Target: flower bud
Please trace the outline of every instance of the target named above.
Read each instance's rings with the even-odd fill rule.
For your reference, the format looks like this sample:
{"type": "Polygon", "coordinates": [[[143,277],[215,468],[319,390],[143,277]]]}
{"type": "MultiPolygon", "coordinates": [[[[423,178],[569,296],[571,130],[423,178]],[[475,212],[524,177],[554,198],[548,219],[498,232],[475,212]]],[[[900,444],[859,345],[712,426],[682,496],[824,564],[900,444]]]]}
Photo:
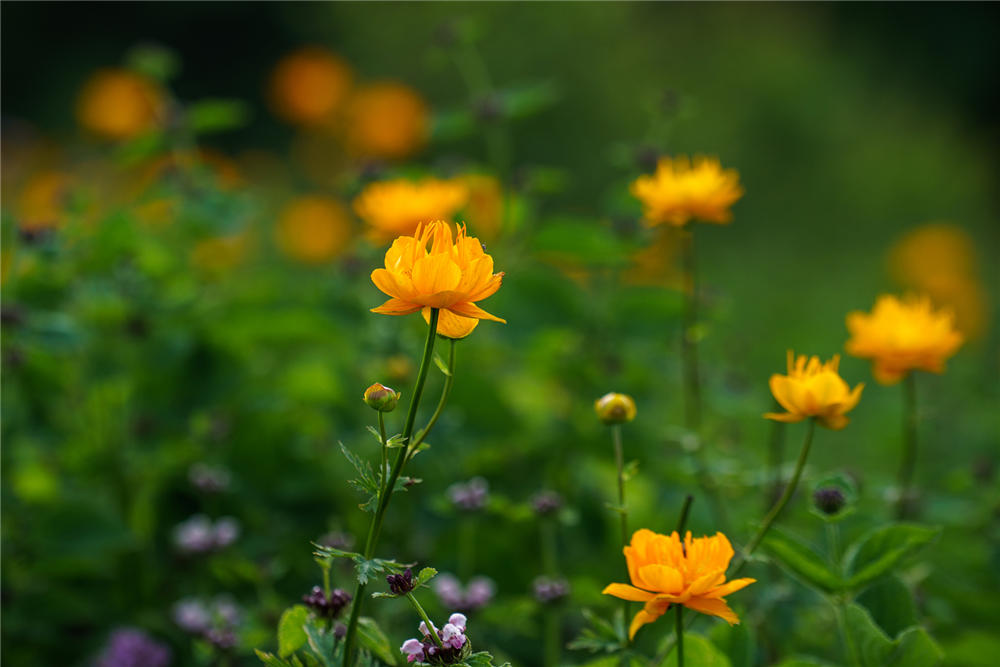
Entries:
{"type": "Polygon", "coordinates": [[[817,509],[829,516],[835,515],[843,509],[846,503],[846,498],[842,490],[835,486],[827,486],[816,489],[813,496],[814,503],[817,509]]]}
{"type": "Polygon", "coordinates": [[[543,490],[534,495],[531,501],[536,513],[540,516],[548,516],[557,512],[562,506],[562,497],[557,493],[550,490],[543,490]]]}
{"type": "Polygon", "coordinates": [[[401,574],[389,574],[386,579],[392,593],[398,595],[404,595],[410,592],[415,588],[414,584],[412,570],[408,568],[401,574]]]}
{"type": "Polygon", "coordinates": [[[382,412],[390,412],[394,410],[400,397],[400,393],[380,383],[375,383],[365,390],[363,398],[367,405],[377,411],[382,412]]]}
{"type": "Polygon", "coordinates": [[[598,417],[606,424],[617,424],[631,421],[636,417],[636,408],[634,400],[628,395],[617,393],[608,393],[595,402],[595,411],[598,417]]]}

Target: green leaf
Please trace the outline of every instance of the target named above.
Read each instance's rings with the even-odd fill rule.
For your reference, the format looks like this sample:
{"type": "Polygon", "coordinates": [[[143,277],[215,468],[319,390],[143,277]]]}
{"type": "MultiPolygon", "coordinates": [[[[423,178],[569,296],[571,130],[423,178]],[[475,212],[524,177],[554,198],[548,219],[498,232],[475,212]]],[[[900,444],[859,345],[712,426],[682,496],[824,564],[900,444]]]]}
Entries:
{"type": "Polygon", "coordinates": [[[245,125],[249,118],[249,109],[243,101],[228,99],[205,99],[191,105],[187,111],[187,121],[191,130],[198,134],[205,134],[235,129],[245,125]]]}
{"type": "Polygon", "coordinates": [[[377,429],[370,425],[365,426],[369,432],[373,435],[378,443],[382,444],[381,434],[377,429]]]}
{"type": "Polygon", "coordinates": [[[866,590],[855,600],[870,612],[875,622],[891,636],[895,636],[906,628],[916,625],[918,621],[916,605],[910,590],[902,580],[896,575],[889,575],[866,590]]]}
{"type": "Polygon", "coordinates": [[[421,569],[417,576],[415,586],[425,585],[428,581],[438,574],[438,571],[434,568],[426,567],[421,569]]]}
{"type": "Polygon", "coordinates": [[[630,480],[637,476],[639,468],[639,460],[632,460],[627,463],[624,467],[623,472],[623,478],[626,482],[630,480]]]}
{"type": "Polygon", "coordinates": [[[333,635],[313,623],[305,623],[304,630],[308,638],[308,645],[313,654],[319,661],[323,667],[335,667],[333,657],[335,642],[333,635]]]}
{"type": "Polygon", "coordinates": [[[434,362],[442,373],[447,377],[451,377],[452,373],[450,369],[444,360],[439,355],[435,353],[433,358],[434,362]]]}
{"type": "Polygon", "coordinates": [[[255,653],[260,660],[268,667],[292,667],[292,664],[270,653],[266,653],[258,649],[255,649],[255,653]]]}
{"type": "Polygon", "coordinates": [[[831,663],[827,662],[811,657],[796,656],[782,661],[775,667],[836,667],[831,663]]]}
{"type": "Polygon", "coordinates": [[[923,627],[911,627],[902,633],[897,639],[898,648],[893,656],[893,664],[902,667],[933,667],[942,663],[944,658],[944,653],[923,627]]]}
{"type": "Polygon", "coordinates": [[[168,81],[176,75],[180,69],[180,64],[179,60],[174,52],[158,45],[147,45],[136,46],[126,54],[126,62],[129,69],[142,74],[161,83],[168,81]]]}
{"type": "Polygon", "coordinates": [[[303,605],[296,605],[285,610],[281,615],[278,626],[278,635],[279,655],[283,658],[287,657],[304,646],[308,640],[304,628],[309,616],[309,610],[303,605]]]}
{"type": "Polygon", "coordinates": [[[848,565],[848,587],[854,589],[860,588],[891,572],[909,557],[936,538],[941,532],[941,528],[924,526],[916,524],[892,524],[874,530],[863,536],[848,549],[847,561],[848,565]]]}
{"type": "Polygon", "coordinates": [[[387,637],[372,618],[360,617],[358,624],[358,640],[360,645],[384,662],[391,665],[398,664],[402,655],[393,648],[387,637]]]}
{"type": "Polygon", "coordinates": [[[396,434],[388,438],[386,445],[389,448],[401,448],[406,444],[402,434],[396,434]]]}
{"type": "Polygon", "coordinates": [[[751,667],[756,663],[757,645],[751,623],[741,623],[733,626],[723,623],[714,623],[707,635],[712,644],[725,653],[734,667],[751,667]]]}
{"type": "Polygon", "coordinates": [[[764,550],[781,566],[804,583],[823,592],[838,592],[844,588],[843,578],[830,568],[823,557],[810,547],[773,528],[763,543],[764,550]]]}
{"type": "MultiPolygon", "coordinates": [[[[731,663],[728,657],[705,638],[699,635],[685,632],[684,637],[684,666],[689,667],[731,667],[731,663]]],[[[678,662],[676,647],[664,661],[660,663],[660,667],[676,667],[678,662]]]]}
{"type": "Polygon", "coordinates": [[[939,664],[944,657],[940,649],[923,628],[913,627],[906,630],[894,641],[876,624],[870,614],[858,604],[850,604],[845,611],[846,623],[851,642],[862,667],[932,667],[939,664]]]}

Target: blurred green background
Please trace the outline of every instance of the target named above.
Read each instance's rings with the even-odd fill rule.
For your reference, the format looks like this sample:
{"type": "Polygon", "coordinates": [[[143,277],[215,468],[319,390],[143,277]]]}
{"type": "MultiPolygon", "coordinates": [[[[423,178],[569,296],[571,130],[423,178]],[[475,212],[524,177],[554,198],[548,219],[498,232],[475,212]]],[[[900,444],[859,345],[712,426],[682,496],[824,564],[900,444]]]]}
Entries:
{"type": "MultiPolygon", "coordinates": [[[[973,251],[965,260],[972,290],[950,295],[968,327],[968,340],[942,376],[920,376],[922,519],[945,528],[943,536],[903,577],[919,602],[915,618],[929,627],[954,665],[987,665],[1000,648],[995,632],[1000,547],[997,286],[1000,255],[996,6],[951,4],[301,3],[9,4],[3,6],[3,650],[11,664],[90,664],[114,627],[136,625],[170,646],[175,664],[255,663],[251,648],[271,646],[278,614],[319,581],[308,543],[331,531],[360,537],[367,525],[336,442],[375,456],[359,394],[374,380],[408,390],[425,331],[418,317],[388,318],[366,312],[383,299],[367,277],[383,254],[350,222],[356,240],[329,262],[305,265],[278,252],[273,229],[286,203],[301,195],[321,195],[345,204],[374,176],[488,173],[514,201],[506,226],[488,246],[506,283],[484,306],[510,324],[483,323],[459,348],[457,383],[449,408],[412,472],[425,480],[390,510],[385,554],[496,581],[495,601],[472,617],[470,637],[518,665],[540,665],[540,613],[530,585],[541,569],[530,497],[544,487],[561,493],[560,568],[574,589],[561,614],[565,641],[578,634],[584,606],[606,614],[616,605],[598,594],[621,570],[611,498],[614,472],[608,435],[592,415],[592,399],[614,389],[636,396],[640,416],[626,428],[626,457],[641,462],[630,488],[634,525],[669,531],[684,494],[696,491],[692,463],[680,443],[679,294],[671,255],[637,286],[628,267],[651,239],[626,188],[656,154],[711,154],[738,171],[746,191],[730,225],[698,227],[708,455],[729,507],[728,534],[741,543],[766,506],[770,399],[766,378],[784,369],[785,349],[828,357],[843,349],[845,313],[871,307],[877,294],[911,288],[888,260],[901,237],[928,222],[942,222],[973,251]],[[268,77],[283,56],[305,45],[322,45],[348,62],[356,81],[399,80],[417,90],[432,111],[428,145],[402,160],[368,160],[348,153],[326,134],[289,125],[270,111],[268,77]],[[79,128],[74,110],[83,85],[97,69],[150,63],[149,52],[175,61],[179,69],[162,82],[177,109],[228,110],[210,134],[182,112],[156,140],[101,141],[79,128]],[[176,624],[176,602],[228,595],[242,610],[234,649],[192,639],[176,624]],[[178,554],[174,527],[196,514],[237,518],[241,532],[233,545],[207,555],[178,554]],[[25,231],[26,190],[51,173],[65,174],[55,224],[25,231]],[[444,490],[477,474],[489,480],[491,500],[483,513],[461,518],[444,490]],[[224,470],[225,491],[207,492],[191,480],[197,464],[224,470]],[[170,160],[194,143],[214,157],[215,167],[170,160]],[[169,200],[171,225],[147,225],[144,206],[169,200]],[[470,91],[462,72],[481,61],[491,85],[470,91]],[[239,237],[238,248],[201,243],[239,237]]],[[[847,381],[869,385],[848,429],[818,434],[807,478],[844,470],[859,481],[861,510],[844,527],[846,541],[888,517],[887,496],[899,455],[899,388],[874,384],[866,362],[847,357],[840,366],[847,381]]],[[[792,580],[757,565],[760,582],[738,601],[752,640],[741,664],[774,664],[799,652],[839,659],[827,610],[792,580]]],[[[410,610],[386,601],[372,606],[395,646],[416,633],[410,610]]],[[[824,528],[809,512],[804,491],[786,521],[819,543],[824,528]]],[[[697,500],[690,526],[698,535],[719,529],[705,499],[697,500]]],[[[790,426],[783,458],[793,457],[801,430],[790,426]]],[[[564,651],[566,664],[585,664],[591,655],[564,651]]],[[[335,574],[335,585],[352,588],[347,570],[335,574]]],[[[435,616],[448,612],[427,595],[435,616]]]]}

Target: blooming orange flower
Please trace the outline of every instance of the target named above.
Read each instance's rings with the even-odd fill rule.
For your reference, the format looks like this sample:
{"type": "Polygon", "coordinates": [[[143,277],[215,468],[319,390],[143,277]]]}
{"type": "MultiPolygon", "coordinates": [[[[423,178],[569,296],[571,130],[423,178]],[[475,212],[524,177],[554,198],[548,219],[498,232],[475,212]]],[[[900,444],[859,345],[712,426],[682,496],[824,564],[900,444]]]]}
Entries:
{"type": "Polygon", "coordinates": [[[270,97],[275,113],[291,123],[303,125],[315,125],[329,122],[347,98],[352,82],[352,73],[347,63],[325,49],[318,47],[305,47],[285,56],[277,65],[270,79],[270,97]]]}
{"type": "Polygon", "coordinates": [[[405,85],[393,82],[374,83],[360,90],[349,101],[347,111],[347,144],[354,153],[363,157],[398,159],[407,157],[421,148],[427,139],[429,128],[429,111],[425,102],[415,91],[405,85]]]}
{"type": "Polygon", "coordinates": [[[334,258],[343,251],[351,237],[351,224],[348,214],[342,205],[334,199],[318,196],[304,196],[296,199],[287,205],[280,215],[276,231],[277,238],[280,248],[291,257],[305,263],[316,264],[327,262],[334,258]]]}
{"type": "Polygon", "coordinates": [[[387,242],[400,235],[412,235],[420,224],[438,220],[451,221],[455,213],[467,202],[468,190],[459,182],[427,178],[419,181],[401,179],[371,183],[355,198],[353,205],[355,212],[369,227],[368,236],[377,242],[387,242]]]}
{"type": "Polygon", "coordinates": [[[164,113],[165,103],[164,95],[154,82],[138,74],[120,69],[108,69],[97,72],[85,85],[80,94],[77,104],[77,117],[80,124],[88,130],[111,139],[128,139],[151,129],[161,122],[164,113]]]}
{"type": "Polygon", "coordinates": [[[666,157],[660,159],[656,172],[652,175],[643,175],[631,184],[630,192],[643,203],[645,221],[650,226],[662,224],[682,226],[694,219],[704,222],[724,224],[731,220],[730,206],[743,196],[744,191],[740,185],[738,172],[732,169],[723,169],[718,159],[695,156],[693,167],[687,156],[681,156],[673,159],[666,157]]]}
{"type": "Polygon", "coordinates": [[[667,535],[659,534],[647,529],[635,531],[630,545],[623,548],[632,585],[617,583],[610,584],[602,592],[625,600],[643,602],[645,607],[634,616],[629,629],[629,638],[633,638],[640,627],[654,621],[665,613],[671,604],[679,604],[699,612],[720,617],[732,624],[739,623],[739,619],[726,603],[724,597],[755,582],[751,577],[727,581],[725,573],[734,554],[731,544],[724,534],[718,533],[712,537],[692,538],[691,532],[687,532],[682,543],[677,532],[667,535]]]}
{"type": "MultiPolygon", "coordinates": [[[[439,312],[439,318],[436,333],[447,338],[458,340],[467,337],[478,325],[480,320],[456,315],[446,309],[439,312]]],[[[431,307],[424,307],[421,310],[425,322],[430,323],[431,307]]]]}
{"type": "Polygon", "coordinates": [[[808,359],[804,354],[797,358],[790,349],[787,354],[788,375],[773,374],[770,379],[770,386],[773,396],[787,413],[765,413],[765,418],[785,422],[798,422],[813,416],[821,425],[834,430],[843,429],[849,421],[845,414],[855,407],[860,399],[864,384],[860,383],[852,390],[840,376],[838,370],[840,356],[836,355],[828,362],[822,363],[817,355],[808,359]]]}
{"type": "Polygon", "coordinates": [[[846,322],[851,337],[845,346],[850,355],[873,360],[873,375],[881,384],[894,384],[912,370],[923,370],[939,373],[943,372],[945,360],[952,356],[963,343],[963,336],[955,328],[952,312],[945,310],[935,311],[927,297],[911,297],[901,300],[892,295],[881,295],[870,313],[855,311],[847,315],[846,322]]]}
{"type": "Polygon", "coordinates": [[[418,228],[414,236],[402,236],[396,239],[385,254],[385,268],[374,270],[371,275],[373,283],[391,298],[371,312],[392,315],[404,315],[431,308],[439,308],[444,319],[452,315],[459,318],[484,319],[506,322],[480,308],[474,303],[493,295],[501,286],[503,273],[493,273],[493,261],[477,238],[467,236],[464,226],[458,228],[457,236],[453,237],[451,223],[437,221],[418,228]]]}

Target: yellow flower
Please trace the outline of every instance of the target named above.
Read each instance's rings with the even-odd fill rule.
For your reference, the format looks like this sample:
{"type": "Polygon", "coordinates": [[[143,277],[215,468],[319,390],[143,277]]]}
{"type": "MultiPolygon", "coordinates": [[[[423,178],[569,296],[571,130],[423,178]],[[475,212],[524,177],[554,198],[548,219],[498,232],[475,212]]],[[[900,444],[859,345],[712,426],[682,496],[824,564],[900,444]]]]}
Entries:
{"type": "Polygon", "coordinates": [[[347,143],[352,152],[362,157],[393,159],[402,159],[416,152],[426,141],[429,130],[429,111],[425,102],[415,91],[405,85],[393,82],[383,82],[370,85],[356,92],[348,103],[347,116],[347,143]]]}
{"type": "Polygon", "coordinates": [[[56,171],[45,171],[33,177],[25,186],[18,199],[19,229],[31,232],[53,229],[62,225],[67,215],[68,197],[72,183],[69,175],[56,171]]]}
{"type": "MultiPolygon", "coordinates": [[[[467,337],[478,325],[480,320],[456,315],[446,309],[439,312],[439,318],[436,333],[447,338],[458,340],[467,337]]],[[[429,326],[430,321],[431,307],[423,307],[421,311],[423,317],[429,326]]]]}
{"type": "Polygon", "coordinates": [[[484,251],[483,246],[477,238],[467,236],[464,226],[458,228],[457,236],[453,239],[451,223],[438,221],[420,227],[413,236],[402,236],[396,239],[385,254],[385,268],[373,270],[371,277],[374,284],[391,298],[371,312],[392,315],[404,315],[428,308],[439,308],[443,317],[486,319],[501,322],[506,321],[479,308],[475,303],[494,294],[501,286],[503,273],[493,273],[493,258],[484,251]]]}
{"type": "Polygon", "coordinates": [[[411,181],[403,179],[371,183],[355,198],[353,205],[355,212],[369,227],[368,235],[373,241],[381,243],[390,241],[398,236],[412,235],[420,224],[438,220],[452,221],[453,216],[465,203],[468,197],[467,189],[458,182],[429,178],[418,181],[411,181]]]}
{"type": "Polygon", "coordinates": [[[276,234],[279,246],[290,257],[306,263],[317,264],[330,261],[343,251],[351,237],[351,226],[348,214],[342,205],[334,199],[320,196],[306,196],[297,198],[286,206],[281,214],[277,225],[276,234]]]}
{"type": "Polygon", "coordinates": [[[798,422],[813,416],[823,426],[835,430],[843,429],[849,421],[845,414],[856,407],[865,384],[859,383],[852,391],[838,373],[839,354],[823,364],[817,356],[807,358],[804,354],[797,358],[790,349],[787,354],[788,375],[773,374],[770,379],[770,386],[773,396],[787,413],[765,413],[765,418],[785,422],[798,422]]]}
{"type": "Polygon", "coordinates": [[[685,232],[675,227],[662,227],[657,230],[657,235],[652,244],[634,253],[631,259],[631,266],[623,275],[626,281],[632,284],[648,286],[666,286],[678,289],[683,288],[683,276],[679,264],[682,246],[680,236],[685,232]]]}
{"type": "Polygon", "coordinates": [[[305,47],[286,56],[279,62],[271,76],[269,94],[272,107],[277,115],[294,124],[312,126],[329,122],[348,97],[352,81],[351,69],[342,59],[320,47],[305,47]]]}
{"type": "Polygon", "coordinates": [[[624,394],[611,392],[605,395],[595,401],[595,411],[598,417],[606,424],[622,423],[632,421],[636,415],[636,406],[632,397],[624,394]]]}
{"type": "Polygon", "coordinates": [[[717,159],[695,156],[693,167],[686,156],[673,159],[665,157],[660,160],[655,174],[642,176],[632,183],[630,191],[643,204],[645,221],[649,225],[669,224],[681,227],[691,220],[723,224],[731,220],[730,206],[743,196],[744,191],[740,185],[738,172],[731,169],[723,169],[717,159]]]}
{"type": "Polygon", "coordinates": [[[127,139],[152,129],[160,123],[163,117],[166,104],[163,94],[154,82],[138,74],[120,69],[108,69],[97,72],[83,87],[77,102],[77,117],[81,126],[90,131],[111,139],[127,139]]]}
{"type": "Polygon", "coordinates": [[[881,384],[894,384],[912,370],[923,370],[940,373],[944,370],[944,362],[956,352],[963,342],[963,336],[955,329],[952,312],[944,310],[935,311],[927,297],[911,297],[901,300],[892,295],[882,295],[877,300],[871,313],[857,311],[847,314],[846,323],[851,336],[845,347],[850,355],[873,360],[873,375],[881,384]]]}
{"type": "MultiPolygon", "coordinates": [[[[462,176],[459,180],[468,190],[468,203],[466,209],[466,221],[479,236],[487,241],[493,240],[499,235],[503,217],[504,195],[500,182],[494,177],[490,175],[473,173],[462,176]]],[[[510,201],[506,205],[511,206],[514,202],[510,201]]]]}
{"type": "Polygon", "coordinates": [[[623,548],[632,585],[617,583],[610,584],[602,592],[625,600],[644,602],[644,608],[633,617],[628,636],[632,639],[640,627],[654,621],[665,613],[671,604],[679,604],[699,612],[720,617],[732,624],[739,623],[739,619],[726,603],[724,597],[755,582],[751,577],[727,581],[725,573],[734,554],[731,544],[724,534],[693,539],[690,532],[686,533],[683,545],[677,532],[667,535],[659,534],[647,529],[635,531],[630,545],[623,548]]]}

